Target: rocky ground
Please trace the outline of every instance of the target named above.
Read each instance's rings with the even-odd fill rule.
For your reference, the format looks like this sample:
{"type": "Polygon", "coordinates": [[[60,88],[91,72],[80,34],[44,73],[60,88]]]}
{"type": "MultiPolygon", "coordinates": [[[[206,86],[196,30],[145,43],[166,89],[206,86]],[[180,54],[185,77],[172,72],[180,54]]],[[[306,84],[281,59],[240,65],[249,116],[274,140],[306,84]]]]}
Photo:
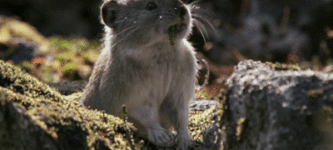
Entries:
{"type": "MultiPolygon", "coordinates": [[[[262,63],[258,61],[247,60],[239,63],[226,83],[226,89],[222,92],[217,101],[205,100],[195,100],[191,102],[190,107],[189,129],[194,141],[192,149],[258,149],[267,150],[280,149],[309,150],[316,149],[327,150],[332,149],[333,130],[333,92],[333,74],[299,69],[300,66],[268,63],[262,63]]],[[[138,136],[133,125],[122,118],[115,117],[99,111],[90,110],[82,106],[78,100],[82,92],[75,92],[67,96],[60,94],[55,88],[51,88],[46,84],[33,77],[14,66],[0,61],[0,141],[1,149],[33,149],[42,147],[44,149],[71,149],[75,148],[86,149],[159,149],[143,138],[138,136]]]]}
{"type": "MultiPolygon", "coordinates": [[[[138,136],[135,131],[135,127],[130,123],[123,119],[98,111],[88,109],[82,106],[79,101],[82,92],[73,93],[69,96],[61,95],[55,88],[51,88],[46,84],[28,74],[23,72],[18,68],[0,60],[0,149],[74,149],[159,149],[150,143],[144,138],[138,136]]],[[[190,114],[189,123],[189,130],[194,140],[193,147],[201,149],[205,147],[202,134],[207,127],[212,123],[212,120],[217,120],[217,116],[222,113],[221,109],[215,109],[218,108],[217,102],[212,103],[210,102],[202,104],[194,101],[191,105],[193,109],[190,114]]]]}

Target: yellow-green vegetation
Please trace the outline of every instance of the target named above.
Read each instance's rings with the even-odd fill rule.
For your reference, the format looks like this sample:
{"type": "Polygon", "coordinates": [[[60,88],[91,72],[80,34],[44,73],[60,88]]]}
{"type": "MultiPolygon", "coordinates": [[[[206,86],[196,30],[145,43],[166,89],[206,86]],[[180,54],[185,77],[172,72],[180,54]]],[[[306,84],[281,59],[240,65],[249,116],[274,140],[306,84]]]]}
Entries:
{"type": "Polygon", "coordinates": [[[70,95],[69,95],[65,97],[71,100],[73,100],[79,102],[81,97],[83,93],[84,92],[78,92],[74,93],[70,95]]]}
{"type": "MultiPolygon", "coordinates": [[[[331,107],[327,106],[323,106],[321,112],[322,110],[324,114],[327,114],[327,116],[331,115],[330,118],[332,118],[333,116],[332,117],[333,113],[333,109],[331,107]]],[[[332,119],[328,119],[330,120],[326,120],[329,121],[333,121],[332,119]]]]}
{"type": "Polygon", "coordinates": [[[203,140],[202,134],[205,129],[212,124],[212,119],[214,115],[214,113],[217,117],[215,121],[219,122],[221,119],[221,117],[223,112],[221,104],[218,104],[216,108],[213,107],[207,110],[203,111],[194,111],[190,112],[189,123],[189,129],[190,133],[194,140],[198,142],[202,142],[203,140]]]}
{"type": "Polygon", "coordinates": [[[274,69],[277,70],[284,70],[299,71],[303,69],[298,65],[296,64],[291,64],[275,63],[267,62],[265,63],[274,69]]]}
{"type": "Polygon", "coordinates": [[[63,74],[65,78],[69,80],[73,80],[77,78],[77,76],[82,79],[88,79],[89,76],[92,70],[92,66],[96,61],[99,55],[100,51],[100,47],[99,45],[100,43],[96,41],[89,41],[83,38],[71,38],[57,37],[53,37],[49,39],[51,43],[57,50],[56,58],[55,63],[60,65],[63,74]]]}
{"type": "Polygon", "coordinates": [[[36,78],[32,77],[28,74],[23,73],[19,68],[8,64],[3,61],[0,60],[0,86],[5,87],[6,87],[14,92],[26,95],[27,96],[33,98],[51,98],[57,101],[58,101],[63,98],[60,94],[54,91],[45,84],[44,84],[38,80],[36,78]]]}
{"type": "Polygon", "coordinates": [[[87,80],[91,73],[93,66],[97,59],[100,53],[100,44],[97,40],[93,40],[89,41],[84,38],[72,37],[65,37],[55,36],[47,39],[50,44],[51,50],[53,48],[54,54],[50,55],[53,59],[46,58],[42,57],[38,58],[38,57],[31,61],[26,61],[21,64],[23,68],[36,77],[44,82],[50,83],[53,82],[80,80],[87,80]]]}
{"type": "Polygon", "coordinates": [[[311,90],[307,92],[306,95],[307,98],[315,98],[313,99],[320,97],[322,94],[323,96],[323,90],[311,90]]]}
{"type": "Polygon", "coordinates": [[[207,93],[204,93],[199,91],[199,92],[196,93],[195,96],[196,99],[209,99],[209,97],[207,93]]]}
{"type": "MultiPolygon", "coordinates": [[[[100,111],[87,109],[80,104],[79,100],[82,94],[82,92],[75,93],[66,97],[62,95],[44,83],[26,73],[23,73],[19,68],[6,63],[0,60],[0,105],[2,105],[6,102],[12,102],[26,112],[34,123],[37,126],[43,129],[53,138],[60,142],[65,149],[69,149],[73,148],[73,144],[65,141],[70,140],[76,142],[75,146],[79,147],[89,147],[89,149],[99,149],[103,148],[110,149],[130,149],[134,147],[137,149],[147,148],[148,149],[155,149],[157,148],[150,144],[143,144],[148,141],[136,136],[134,133],[135,129],[132,123],[126,123],[121,119],[100,111]],[[131,138],[133,134],[135,138],[131,138]]],[[[202,132],[211,124],[213,115],[217,112],[217,116],[221,116],[222,110],[220,108],[215,112],[213,107],[211,109],[204,111],[191,112],[189,122],[189,130],[195,141],[200,144],[202,141],[202,132]]]]}
{"type": "Polygon", "coordinates": [[[237,123],[236,134],[237,140],[240,140],[241,138],[242,133],[243,135],[243,130],[246,122],[246,118],[243,117],[239,119],[237,123]]]}
{"type": "Polygon", "coordinates": [[[169,30],[169,41],[170,45],[174,45],[175,43],[175,39],[176,41],[175,36],[175,30],[176,26],[171,26],[169,30]]]}
{"type": "Polygon", "coordinates": [[[73,37],[65,37],[56,36],[49,38],[49,39],[52,45],[56,48],[58,52],[60,52],[57,56],[59,60],[63,59],[65,61],[70,59],[70,57],[75,56],[79,56],[83,57],[85,61],[89,61],[94,62],[96,61],[99,55],[100,51],[100,42],[96,40],[89,41],[83,38],[73,37]]]}
{"type": "Polygon", "coordinates": [[[17,64],[31,74],[44,82],[54,82],[80,80],[83,79],[87,80],[92,70],[93,66],[99,55],[100,51],[100,42],[97,40],[88,40],[84,38],[74,37],[64,37],[56,36],[48,38],[45,37],[41,34],[32,26],[25,22],[21,21],[16,18],[10,17],[0,16],[0,44],[6,45],[6,49],[0,51],[0,59],[3,60],[10,61],[12,55],[16,53],[20,43],[26,43],[36,45],[35,56],[32,60],[25,60],[23,63],[17,64]]]}

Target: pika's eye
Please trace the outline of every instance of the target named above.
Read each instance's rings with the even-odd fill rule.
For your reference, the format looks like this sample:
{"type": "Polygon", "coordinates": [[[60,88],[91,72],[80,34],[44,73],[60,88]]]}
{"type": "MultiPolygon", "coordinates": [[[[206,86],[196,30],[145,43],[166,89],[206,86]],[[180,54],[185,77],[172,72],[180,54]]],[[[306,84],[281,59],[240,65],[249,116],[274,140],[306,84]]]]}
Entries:
{"type": "Polygon", "coordinates": [[[157,5],[153,2],[149,2],[147,6],[147,8],[149,11],[157,8],[157,5]]]}

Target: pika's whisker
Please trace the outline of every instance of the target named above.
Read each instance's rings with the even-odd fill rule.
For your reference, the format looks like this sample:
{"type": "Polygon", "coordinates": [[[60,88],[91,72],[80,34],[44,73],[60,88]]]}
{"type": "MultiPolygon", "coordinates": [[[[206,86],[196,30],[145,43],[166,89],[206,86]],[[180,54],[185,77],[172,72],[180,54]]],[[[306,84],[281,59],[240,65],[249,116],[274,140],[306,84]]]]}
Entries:
{"type": "Polygon", "coordinates": [[[215,34],[216,32],[216,30],[213,24],[207,19],[202,17],[202,16],[195,14],[194,14],[191,16],[202,23],[203,22],[204,22],[208,24],[213,31],[215,34]]]}
{"type": "MultiPolygon", "coordinates": [[[[117,41],[115,42],[117,43],[112,44],[112,47],[110,48],[112,48],[122,41],[123,40],[125,39],[135,31],[141,27],[138,27],[134,29],[127,34],[119,40],[117,41]]],[[[119,35],[118,33],[117,35],[119,35]]]]}
{"type": "Polygon", "coordinates": [[[188,4],[188,5],[192,7],[197,5],[201,0],[196,0],[192,2],[188,4]]]}
{"type": "MultiPolygon", "coordinates": [[[[124,19],[115,21],[115,23],[119,23],[130,20],[137,18],[135,17],[129,17],[131,18],[125,17],[124,19]]],[[[155,14],[150,14],[145,17],[155,16],[155,14]]]]}
{"type": "Polygon", "coordinates": [[[195,24],[196,23],[197,28],[202,36],[205,44],[207,43],[205,37],[205,35],[209,35],[208,34],[205,28],[201,22],[197,22],[196,20],[195,24]],[[203,30],[205,31],[202,31],[203,30]]]}
{"type": "Polygon", "coordinates": [[[122,33],[125,32],[130,29],[136,26],[133,25],[129,27],[114,35],[113,34],[114,37],[117,36],[122,33]]]}

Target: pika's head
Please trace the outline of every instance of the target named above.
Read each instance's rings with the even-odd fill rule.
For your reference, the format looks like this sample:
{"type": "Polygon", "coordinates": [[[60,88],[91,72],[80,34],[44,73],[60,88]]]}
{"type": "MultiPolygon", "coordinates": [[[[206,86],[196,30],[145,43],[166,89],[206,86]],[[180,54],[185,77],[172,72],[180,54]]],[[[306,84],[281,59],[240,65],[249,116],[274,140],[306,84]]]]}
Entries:
{"type": "Polygon", "coordinates": [[[112,33],[105,33],[108,34],[113,34],[113,38],[117,41],[128,42],[126,43],[137,45],[152,45],[156,43],[163,42],[170,42],[170,40],[174,40],[176,42],[187,37],[191,31],[192,21],[190,11],[190,7],[186,5],[179,0],[110,0],[103,3],[101,10],[101,19],[103,24],[108,28],[112,29],[112,33]]]}

